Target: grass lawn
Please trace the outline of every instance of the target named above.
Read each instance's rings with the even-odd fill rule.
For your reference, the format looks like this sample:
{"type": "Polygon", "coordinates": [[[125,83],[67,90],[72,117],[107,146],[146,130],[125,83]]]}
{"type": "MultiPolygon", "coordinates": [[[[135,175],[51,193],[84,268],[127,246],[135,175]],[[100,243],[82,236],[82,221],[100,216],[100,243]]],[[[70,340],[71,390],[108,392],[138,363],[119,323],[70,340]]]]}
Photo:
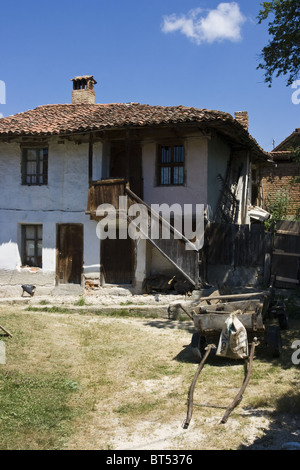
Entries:
{"type": "Polygon", "coordinates": [[[113,315],[79,314],[43,308],[33,312],[18,306],[0,307],[0,324],[12,333],[13,337],[9,338],[0,332],[0,340],[5,343],[6,364],[0,365],[0,450],[27,449],[113,449],[124,446],[170,438],[167,448],[182,449],[238,449],[266,436],[274,422],[273,416],[281,413],[300,417],[299,367],[291,362],[291,343],[300,338],[300,313],[291,299],[288,306],[290,313],[290,328],[283,332],[283,353],[280,359],[270,358],[264,348],[258,348],[251,378],[241,403],[233,412],[226,425],[217,425],[219,420],[241,386],[244,370],[240,363],[226,361],[216,358],[209,360],[202,372],[195,391],[195,406],[190,431],[183,433],[181,424],[185,420],[188,391],[197,366],[190,357],[188,347],[193,327],[190,321],[171,321],[152,318],[124,317],[122,311],[113,315]]]}

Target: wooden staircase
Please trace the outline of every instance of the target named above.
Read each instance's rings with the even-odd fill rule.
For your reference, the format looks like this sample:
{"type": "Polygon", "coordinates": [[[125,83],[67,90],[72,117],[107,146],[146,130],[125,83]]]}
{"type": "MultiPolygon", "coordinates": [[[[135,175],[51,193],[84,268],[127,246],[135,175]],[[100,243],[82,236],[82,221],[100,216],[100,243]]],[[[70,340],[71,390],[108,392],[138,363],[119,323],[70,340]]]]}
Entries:
{"type": "Polygon", "coordinates": [[[127,196],[127,210],[126,215],[128,223],[140,231],[142,238],[144,238],[169,261],[180,275],[184,277],[196,289],[199,284],[199,251],[196,245],[189,240],[166,220],[157,213],[131,190],[127,179],[116,179],[103,180],[90,183],[88,202],[88,207],[86,212],[92,219],[99,220],[99,216],[97,216],[97,208],[102,204],[112,204],[115,208],[119,208],[119,196],[127,196]],[[148,223],[143,225],[143,227],[135,225],[135,217],[128,214],[128,209],[135,204],[142,205],[145,212],[148,216],[148,223]],[[171,235],[166,239],[161,236],[163,230],[171,235]],[[160,233],[159,238],[153,236],[153,232],[155,234],[160,233]],[[153,230],[155,224],[155,229],[153,230]]]}

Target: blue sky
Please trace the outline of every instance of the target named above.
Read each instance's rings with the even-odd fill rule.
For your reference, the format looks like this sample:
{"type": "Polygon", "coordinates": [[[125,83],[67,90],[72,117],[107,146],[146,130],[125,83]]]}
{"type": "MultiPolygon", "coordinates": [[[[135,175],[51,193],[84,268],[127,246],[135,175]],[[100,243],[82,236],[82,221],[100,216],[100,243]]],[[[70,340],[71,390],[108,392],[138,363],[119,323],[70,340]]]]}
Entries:
{"type": "Polygon", "coordinates": [[[265,84],[262,70],[256,70],[261,50],[268,41],[268,23],[258,25],[256,18],[260,8],[260,0],[244,0],[223,2],[212,0],[92,0],[86,2],[75,0],[54,0],[50,2],[16,0],[9,2],[2,2],[0,36],[1,45],[0,66],[0,80],[5,83],[5,103],[0,93],[0,113],[6,116],[25,111],[40,105],[71,102],[71,78],[77,75],[92,74],[98,82],[96,89],[96,102],[137,102],[155,105],[181,105],[225,111],[233,115],[235,111],[248,110],[250,124],[249,131],[264,149],[270,151],[273,147],[273,139],[277,145],[299,126],[300,104],[292,104],[292,94],[297,90],[287,87],[283,78],[275,79],[271,89],[265,84]]]}

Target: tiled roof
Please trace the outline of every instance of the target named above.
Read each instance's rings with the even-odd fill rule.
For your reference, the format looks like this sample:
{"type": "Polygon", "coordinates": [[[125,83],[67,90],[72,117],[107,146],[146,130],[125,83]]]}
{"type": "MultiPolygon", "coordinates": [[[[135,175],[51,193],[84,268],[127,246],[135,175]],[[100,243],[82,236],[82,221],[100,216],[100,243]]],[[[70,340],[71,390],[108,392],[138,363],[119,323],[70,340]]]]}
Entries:
{"type": "Polygon", "coordinates": [[[214,119],[229,120],[231,115],[221,112],[190,108],[180,106],[176,107],[167,107],[143,105],[136,103],[130,104],[58,104],[41,106],[29,111],[4,118],[0,120],[0,134],[28,134],[32,135],[41,134],[48,135],[65,133],[69,133],[128,126],[144,126],[208,120],[214,119]]]}
{"type": "Polygon", "coordinates": [[[199,125],[213,127],[223,130],[229,137],[244,141],[240,143],[255,147],[258,153],[263,151],[245,129],[229,114],[224,112],[190,107],[178,106],[167,107],[163,106],[153,106],[139,103],[117,104],[64,104],[46,105],[18,114],[0,119],[0,137],[17,136],[33,136],[60,135],[117,128],[136,127],[143,127],[195,123],[199,125]]]}
{"type": "Polygon", "coordinates": [[[300,128],[296,128],[292,133],[279,144],[274,149],[272,152],[273,153],[290,150],[292,147],[295,148],[300,145],[300,128]]]}

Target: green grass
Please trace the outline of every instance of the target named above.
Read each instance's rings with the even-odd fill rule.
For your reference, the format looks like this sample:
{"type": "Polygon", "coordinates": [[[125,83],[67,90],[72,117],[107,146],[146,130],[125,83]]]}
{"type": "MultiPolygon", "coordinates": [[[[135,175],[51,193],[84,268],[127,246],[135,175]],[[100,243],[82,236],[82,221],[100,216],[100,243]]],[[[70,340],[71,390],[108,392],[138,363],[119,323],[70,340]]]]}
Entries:
{"type": "Polygon", "coordinates": [[[63,307],[54,306],[50,307],[36,307],[30,306],[26,308],[25,311],[32,312],[39,312],[58,313],[71,313],[71,310],[67,308],[63,307]]]}
{"type": "Polygon", "coordinates": [[[0,424],[1,428],[0,449],[5,450],[32,449],[36,448],[43,449],[54,449],[61,446],[63,440],[68,436],[71,428],[67,425],[77,416],[78,411],[68,403],[71,396],[79,390],[79,384],[62,374],[43,375],[39,374],[25,374],[15,371],[8,371],[0,373],[0,424]],[[32,440],[33,435],[39,437],[32,440]]]}
{"type": "MultiPolygon", "coordinates": [[[[138,309],[136,310],[128,310],[124,308],[120,309],[105,310],[97,309],[92,309],[91,311],[94,315],[111,317],[128,318],[132,317],[143,318],[158,318],[159,316],[156,312],[152,312],[146,313],[138,309]]],[[[63,313],[61,314],[69,313],[71,314],[76,312],[83,315],[89,312],[84,310],[80,311],[77,311],[71,307],[65,307],[53,306],[49,307],[45,306],[39,307],[31,306],[25,307],[25,311],[30,312],[35,312],[58,313],[63,313]]],[[[76,305],[78,306],[78,302],[76,305]]],[[[186,320],[186,318],[183,319],[186,320]]]]}
{"type": "Polygon", "coordinates": [[[86,303],[84,297],[82,297],[73,304],[76,306],[84,306],[86,303]]]}

